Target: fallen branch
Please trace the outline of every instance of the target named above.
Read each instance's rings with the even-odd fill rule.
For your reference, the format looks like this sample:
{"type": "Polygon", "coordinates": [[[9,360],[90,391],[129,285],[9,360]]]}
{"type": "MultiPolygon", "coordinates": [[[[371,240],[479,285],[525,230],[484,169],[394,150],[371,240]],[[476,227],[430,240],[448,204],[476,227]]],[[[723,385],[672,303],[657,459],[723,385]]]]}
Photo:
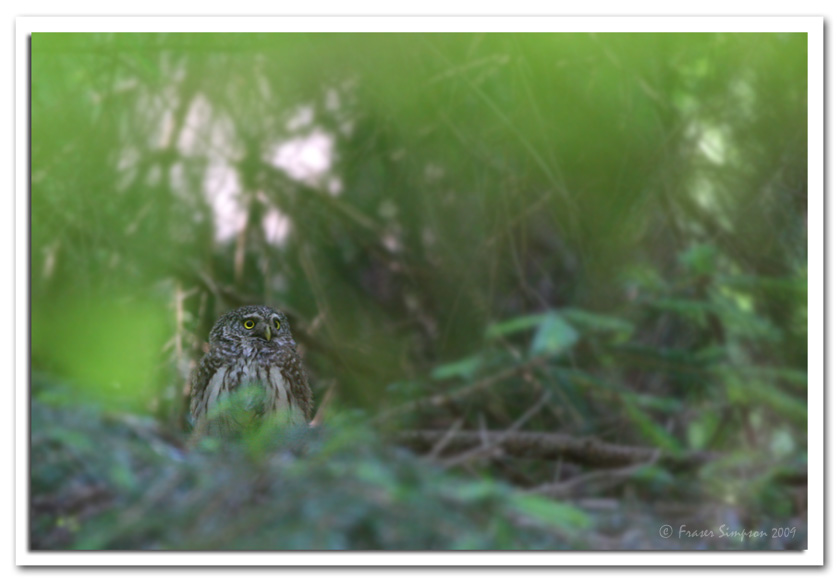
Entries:
{"type": "MultiPolygon", "coordinates": [[[[447,468],[462,464],[466,462],[496,449],[497,445],[501,443],[511,436],[517,434],[518,429],[537,413],[541,410],[548,400],[548,394],[546,391],[538,402],[527,411],[512,425],[500,434],[498,439],[487,438],[487,431],[482,431],[481,438],[481,445],[457,456],[446,460],[443,465],[447,468]]],[[[446,448],[441,446],[439,452],[446,448]]],[[[453,434],[458,434],[454,431],[449,431],[453,434]]]]}
{"type": "Polygon", "coordinates": [[[537,487],[530,489],[531,492],[556,498],[565,498],[570,496],[580,489],[585,489],[587,493],[591,494],[598,489],[620,482],[625,481],[631,477],[640,469],[650,466],[658,460],[658,456],[653,456],[649,461],[617,468],[594,470],[566,480],[552,483],[546,483],[537,487]]]}
{"type": "MultiPolygon", "coordinates": [[[[617,467],[652,462],[658,458],[666,464],[677,467],[694,466],[718,457],[713,453],[703,451],[681,454],[668,453],[655,448],[607,443],[591,437],[574,437],[564,434],[537,432],[515,432],[497,431],[461,431],[447,435],[448,443],[447,450],[466,450],[486,446],[482,440],[482,433],[487,442],[511,456],[547,460],[564,459],[588,466],[605,467],[617,467]]],[[[440,430],[416,430],[399,432],[398,438],[401,443],[418,448],[429,448],[439,441],[448,432],[440,430]]]]}

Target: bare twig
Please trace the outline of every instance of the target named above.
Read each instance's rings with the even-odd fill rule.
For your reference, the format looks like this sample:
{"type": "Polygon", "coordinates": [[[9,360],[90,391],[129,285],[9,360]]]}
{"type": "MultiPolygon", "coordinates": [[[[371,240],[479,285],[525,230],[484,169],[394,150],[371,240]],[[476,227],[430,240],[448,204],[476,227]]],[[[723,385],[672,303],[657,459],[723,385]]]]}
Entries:
{"type": "Polygon", "coordinates": [[[447,459],[444,465],[447,468],[459,465],[484,454],[489,451],[494,450],[512,435],[538,412],[540,411],[547,401],[549,396],[548,391],[544,393],[537,403],[528,410],[515,422],[496,438],[487,438],[487,431],[482,431],[482,437],[487,439],[481,445],[453,458],[447,459]]]}
{"type": "MultiPolygon", "coordinates": [[[[510,456],[548,460],[565,459],[585,465],[605,467],[622,467],[635,464],[648,462],[660,455],[661,462],[678,467],[692,466],[715,460],[719,456],[713,452],[701,451],[686,453],[671,453],[654,448],[607,443],[595,438],[579,438],[564,434],[522,431],[511,434],[500,440],[507,431],[487,431],[488,438],[510,456]]],[[[403,443],[420,447],[430,447],[443,436],[444,431],[438,430],[403,431],[399,436],[403,443]]],[[[460,431],[450,436],[448,447],[462,450],[481,446],[482,438],[480,431],[460,431]]]]}
{"type": "Polygon", "coordinates": [[[460,429],[464,422],[464,417],[460,417],[455,421],[441,439],[437,442],[426,456],[426,460],[434,460],[446,447],[451,437],[460,429]]]}
{"type": "Polygon", "coordinates": [[[335,390],[335,380],[333,380],[324,397],[313,419],[309,424],[310,427],[315,427],[319,426],[323,423],[327,408],[333,399],[335,390]]]}
{"type": "Polygon", "coordinates": [[[375,422],[380,422],[398,415],[409,413],[425,408],[445,406],[457,400],[489,388],[501,381],[516,375],[521,372],[541,365],[547,361],[548,356],[542,356],[521,363],[484,378],[447,394],[439,394],[415,400],[384,411],[375,418],[375,422]]]}
{"type": "Polygon", "coordinates": [[[536,487],[530,490],[532,492],[557,498],[564,498],[573,493],[575,489],[584,485],[588,486],[587,494],[591,494],[594,481],[607,485],[628,479],[640,469],[655,464],[659,457],[658,450],[648,461],[620,468],[591,471],[561,482],[549,483],[536,487]]]}

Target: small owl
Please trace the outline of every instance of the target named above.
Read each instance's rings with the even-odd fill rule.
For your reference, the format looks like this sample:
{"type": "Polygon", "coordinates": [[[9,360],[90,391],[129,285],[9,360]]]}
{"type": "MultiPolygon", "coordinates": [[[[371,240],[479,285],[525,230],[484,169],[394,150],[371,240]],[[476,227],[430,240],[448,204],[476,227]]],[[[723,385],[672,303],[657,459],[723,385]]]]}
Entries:
{"type": "Polygon", "coordinates": [[[217,402],[244,387],[256,387],[262,394],[253,411],[255,417],[273,413],[287,415],[290,421],[307,421],[311,416],[312,394],[285,315],[267,306],[245,306],[231,311],[220,317],[210,331],[209,348],[191,375],[190,410],[195,424],[200,424],[217,402]]]}

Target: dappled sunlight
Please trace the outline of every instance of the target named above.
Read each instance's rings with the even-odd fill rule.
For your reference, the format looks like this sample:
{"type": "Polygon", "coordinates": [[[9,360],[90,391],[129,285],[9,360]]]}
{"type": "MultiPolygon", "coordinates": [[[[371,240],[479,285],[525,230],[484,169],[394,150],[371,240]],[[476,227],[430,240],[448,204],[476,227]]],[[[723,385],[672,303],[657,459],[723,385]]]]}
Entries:
{"type": "Polygon", "coordinates": [[[317,128],[305,135],[282,141],[274,147],[270,159],[272,164],[286,172],[292,179],[300,181],[312,187],[316,187],[322,184],[333,164],[334,148],[334,138],[329,134],[317,128]]]}
{"type": "Polygon", "coordinates": [[[204,184],[206,195],[212,206],[215,224],[215,241],[220,242],[226,242],[235,238],[246,225],[247,214],[241,199],[242,191],[237,172],[231,167],[223,162],[219,162],[208,167],[204,184]]]}
{"type": "Polygon", "coordinates": [[[274,245],[282,245],[289,233],[291,224],[289,217],[283,214],[277,209],[272,208],[266,213],[262,224],[267,241],[274,245]]]}

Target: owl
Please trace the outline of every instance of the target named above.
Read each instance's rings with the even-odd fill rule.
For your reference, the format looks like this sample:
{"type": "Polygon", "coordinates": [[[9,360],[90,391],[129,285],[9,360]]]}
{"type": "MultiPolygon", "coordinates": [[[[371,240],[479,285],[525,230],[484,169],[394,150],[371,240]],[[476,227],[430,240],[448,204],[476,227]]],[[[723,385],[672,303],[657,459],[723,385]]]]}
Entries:
{"type": "Polygon", "coordinates": [[[259,392],[255,403],[246,400],[244,406],[251,408],[252,416],[282,415],[291,422],[307,421],[311,416],[312,396],[306,375],[285,315],[267,306],[244,306],[221,315],[211,330],[209,338],[209,349],[192,373],[190,384],[190,411],[196,427],[206,422],[209,413],[217,403],[244,388],[259,392]]]}

